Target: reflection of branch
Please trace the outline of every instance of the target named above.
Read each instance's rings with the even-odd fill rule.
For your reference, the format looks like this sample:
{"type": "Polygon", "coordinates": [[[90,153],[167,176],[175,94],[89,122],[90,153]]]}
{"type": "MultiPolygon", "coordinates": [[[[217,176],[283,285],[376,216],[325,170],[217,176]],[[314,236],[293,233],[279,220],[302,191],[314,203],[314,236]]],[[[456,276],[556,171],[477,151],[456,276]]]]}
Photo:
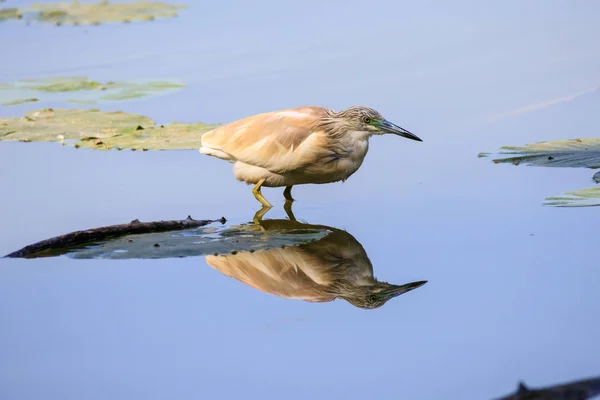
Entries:
{"type": "Polygon", "coordinates": [[[33,256],[38,257],[49,256],[65,250],[70,247],[96,242],[120,236],[132,234],[141,234],[183,230],[200,227],[215,222],[221,222],[223,225],[227,220],[223,217],[218,220],[194,220],[189,215],[186,219],[182,220],[161,221],[147,222],[141,222],[137,219],[125,224],[107,226],[86,230],[73,232],[38,242],[27,246],[19,250],[5,256],[5,258],[28,258],[33,256]]]}

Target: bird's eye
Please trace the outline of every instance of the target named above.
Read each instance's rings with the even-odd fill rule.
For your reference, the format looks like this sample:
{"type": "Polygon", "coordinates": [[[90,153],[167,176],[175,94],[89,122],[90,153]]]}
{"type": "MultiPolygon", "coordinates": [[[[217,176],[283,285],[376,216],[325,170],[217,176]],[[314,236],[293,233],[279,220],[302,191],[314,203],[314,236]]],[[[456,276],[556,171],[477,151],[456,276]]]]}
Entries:
{"type": "Polygon", "coordinates": [[[368,297],[368,301],[372,303],[376,301],[377,297],[376,295],[371,295],[368,297]]]}
{"type": "Polygon", "coordinates": [[[365,115],[362,119],[364,123],[369,124],[371,122],[371,118],[370,118],[366,116],[365,115]]]}

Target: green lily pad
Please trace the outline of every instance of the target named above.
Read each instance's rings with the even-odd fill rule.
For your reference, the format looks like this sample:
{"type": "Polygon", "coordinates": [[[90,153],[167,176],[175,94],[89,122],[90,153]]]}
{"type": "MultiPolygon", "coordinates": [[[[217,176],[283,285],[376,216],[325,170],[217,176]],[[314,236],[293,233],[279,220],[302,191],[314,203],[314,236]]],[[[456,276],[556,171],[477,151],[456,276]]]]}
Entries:
{"type": "Polygon", "coordinates": [[[546,198],[545,204],[550,206],[567,207],[579,207],[600,206],[600,187],[596,186],[593,187],[567,192],[560,195],[546,198]]]}
{"type": "Polygon", "coordinates": [[[116,149],[149,150],[197,150],[200,146],[200,140],[203,134],[219,125],[199,123],[173,123],[165,125],[156,126],[152,119],[140,115],[121,112],[107,112],[94,109],[87,110],[77,109],[43,109],[27,113],[23,118],[0,118],[0,141],[45,142],[59,142],[65,145],[102,150],[116,149]]]}
{"type": "Polygon", "coordinates": [[[12,19],[20,19],[22,18],[22,14],[20,10],[16,8],[3,8],[5,9],[0,9],[0,22],[12,19]]]}
{"type": "MultiPolygon", "coordinates": [[[[600,168],[600,138],[575,139],[550,141],[529,144],[522,146],[507,146],[501,147],[499,152],[493,154],[480,152],[479,157],[494,157],[493,162],[498,164],[503,163],[509,163],[517,165],[570,168],[589,168],[593,169],[600,168]]],[[[557,196],[546,198],[544,204],[549,206],[574,207],[596,206],[600,204],[600,188],[595,187],[577,190],[557,196]]],[[[600,176],[597,172],[593,177],[596,182],[600,181],[600,176]]]]}
{"type": "Polygon", "coordinates": [[[159,18],[171,18],[177,16],[177,10],[187,7],[185,5],[171,4],[159,2],[138,1],[134,2],[112,3],[108,1],[104,1],[93,3],[81,3],[78,1],[70,2],[44,3],[35,3],[23,10],[31,10],[39,12],[35,19],[41,22],[57,25],[97,25],[105,23],[143,21],[150,21],[159,18]]]}
{"type": "Polygon", "coordinates": [[[22,104],[30,102],[36,102],[39,100],[36,98],[27,98],[23,99],[18,99],[4,103],[2,103],[3,106],[7,106],[16,105],[22,104]]]}
{"type": "Polygon", "coordinates": [[[228,254],[245,251],[257,251],[288,246],[294,246],[321,239],[330,233],[326,230],[286,231],[264,232],[257,229],[248,229],[244,226],[233,226],[228,228],[205,227],[187,230],[161,233],[151,233],[140,235],[129,235],[100,243],[69,250],[65,256],[75,259],[141,259],[176,258],[218,254],[228,254]]]}
{"type": "Polygon", "coordinates": [[[72,77],[54,77],[35,79],[26,79],[12,83],[0,83],[0,100],[5,105],[12,105],[19,104],[20,99],[29,98],[37,98],[42,100],[67,101],[82,104],[94,104],[99,102],[125,100],[143,97],[160,95],[179,90],[186,86],[178,81],[165,80],[161,81],[119,82],[109,81],[104,83],[92,80],[82,76],[72,77]]]}
{"type": "Polygon", "coordinates": [[[15,87],[45,92],[66,92],[84,90],[105,90],[114,87],[114,82],[109,82],[104,85],[98,82],[89,80],[88,78],[80,76],[73,77],[56,77],[36,79],[24,79],[14,84],[15,87]]]}
{"type": "Polygon", "coordinates": [[[478,157],[497,157],[493,159],[493,163],[511,163],[517,165],[523,164],[524,165],[550,167],[593,168],[600,168],[600,138],[585,138],[581,139],[559,140],[529,144],[520,147],[516,146],[507,146],[501,147],[499,152],[494,154],[484,153],[480,153],[478,157]]]}
{"type": "MultiPolygon", "coordinates": [[[[135,220],[127,224],[114,225],[72,232],[34,243],[5,256],[28,258],[65,256],[77,259],[141,259],[174,258],[221,254],[234,254],[238,252],[251,252],[299,245],[320,240],[330,234],[331,230],[324,227],[301,224],[293,229],[282,227],[278,229],[268,229],[261,225],[245,224],[228,227],[208,225],[219,221],[203,220],[194,220],[189,217],[185,220],[142,222],[135,220]]],[[[222,218],[221,223],[226,223],[222,218]]]]}

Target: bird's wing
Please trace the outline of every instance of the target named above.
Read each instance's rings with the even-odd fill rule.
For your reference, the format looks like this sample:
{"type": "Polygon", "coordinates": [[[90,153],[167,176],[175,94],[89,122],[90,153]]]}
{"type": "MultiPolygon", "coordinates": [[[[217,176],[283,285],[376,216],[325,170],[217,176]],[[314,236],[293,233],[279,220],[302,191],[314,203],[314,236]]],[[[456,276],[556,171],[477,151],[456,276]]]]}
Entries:
{"type": "Polygon", "coordinates": [[[224,125],[204,134],[201,140],[203,147],[226,154],[228,158],[264,168],[275,173],[281,173],[299,168],[319,158],[321,149],[326,137],[323,133],[314,131],[313,124],[323,117],[327,115],[327,111],[320,107],[300,107],[255,115],[224,125]]]}

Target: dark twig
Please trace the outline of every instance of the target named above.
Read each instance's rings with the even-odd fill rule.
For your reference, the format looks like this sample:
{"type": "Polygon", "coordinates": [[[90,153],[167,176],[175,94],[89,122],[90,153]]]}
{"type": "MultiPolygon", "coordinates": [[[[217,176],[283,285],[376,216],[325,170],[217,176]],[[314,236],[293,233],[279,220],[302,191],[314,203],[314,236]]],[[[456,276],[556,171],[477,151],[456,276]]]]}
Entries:
{"type": "Polygon", "coordinates": [[[86,230],[72,232],[35,243],[27,246],[21,249],[6,255],[5,258],[26,258],[50,256],[61,254],[70,248],[101,241],[111,238],[127,235],[153,233],[171,231],[176,231],[200,227],[215,222],[221,222],[223,225],[227,220],[223,217],[218,220],[194,220],[189,215],[186,219],[182,220],[159,221],[149,222],[141,222],[137,219],[125,224],[107,226],[86,230]]]}

